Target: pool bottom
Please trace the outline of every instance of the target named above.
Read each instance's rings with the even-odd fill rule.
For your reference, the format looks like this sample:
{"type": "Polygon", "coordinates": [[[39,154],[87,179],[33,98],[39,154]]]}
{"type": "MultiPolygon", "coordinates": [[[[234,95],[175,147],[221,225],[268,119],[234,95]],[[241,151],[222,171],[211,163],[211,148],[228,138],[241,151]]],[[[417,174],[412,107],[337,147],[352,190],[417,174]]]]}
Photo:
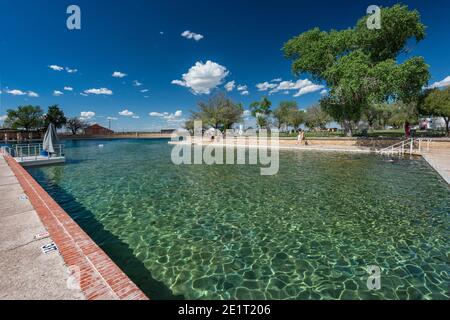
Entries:
{"type": "Polygon", "coordinates": [[[183,298],[192,299],[448,299],[448,218],[450,193],[448,189],[421,159],[388,161],[380,156],[282,152],[279,175],[271,177],[260,177],[258,168],[249,166],[175,166],[170,163],[170,149],[163,143],[107,142],[100,152],[92,143],[77,143],[66,149],[70,162],[65,166],[31,170],[38,180],[132,279],[153,299],[183,298]],[[381,289],[373,292],[367,288],[367,269],[371,264],[381,267],[381,289]],[[118,158],[110,158],[117,148],[125,152],[118,158]],[[142,159],[137,158],[137,149],[148,151],[142,159]]]}

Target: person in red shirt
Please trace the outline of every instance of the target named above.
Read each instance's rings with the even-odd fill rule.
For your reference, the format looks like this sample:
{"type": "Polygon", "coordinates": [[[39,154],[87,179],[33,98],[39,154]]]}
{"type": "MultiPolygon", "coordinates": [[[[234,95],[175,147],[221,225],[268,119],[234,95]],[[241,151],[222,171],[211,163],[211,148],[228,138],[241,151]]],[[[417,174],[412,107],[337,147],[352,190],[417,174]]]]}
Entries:
{"type": "Polygon", "coordinates": [[[410,125],[408,121],[406,121],[404,127],[406,139],[409,139],[410,137],[410,125]]]}

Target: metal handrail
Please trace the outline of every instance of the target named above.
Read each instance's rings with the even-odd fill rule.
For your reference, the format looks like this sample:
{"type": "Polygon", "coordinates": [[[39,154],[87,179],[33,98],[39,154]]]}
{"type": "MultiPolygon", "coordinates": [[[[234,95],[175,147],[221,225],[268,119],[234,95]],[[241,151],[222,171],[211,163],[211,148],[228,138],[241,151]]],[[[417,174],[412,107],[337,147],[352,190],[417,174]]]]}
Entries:
{"type": "Polygon", "coordinates": [[[422,141],[426,140],[427,142],[427,150],[428,152],[430,148],[430,144],[432,140],[431,138],[423,139],[425,138],[418,138],[416,139],[412,138],[410,139],[404,140],[390,146],[377,151],[377,153],[382,154],[386,153],[391,154],[397,153],[401,154],[405,153],[408,148],[409,150],[409,154],[412,155],[414,148],[414,142],[418,142],[419,146],[418,147],[418,151],[421,152],[422,150],[422,141]]]}
{"type": "MultiPolygon", "coordinates": [[[[43,149],[41,144],[16,144],[18,145],[13,145],[13,146],[10,151],[14,149],[14,157],[16,158],[20,158],[22,162],[24,158],[25,157],[31,158],[33,157],[36,161],[39,155],[40,156],[43,149]]],[[[63,155],[63,145],[61,144],[57,144],[59,145],[54,145],[55,153],[60,157],[64,156],[63,155]]],[[[52,157],[49,153],[48,158],[52,157]]]]}

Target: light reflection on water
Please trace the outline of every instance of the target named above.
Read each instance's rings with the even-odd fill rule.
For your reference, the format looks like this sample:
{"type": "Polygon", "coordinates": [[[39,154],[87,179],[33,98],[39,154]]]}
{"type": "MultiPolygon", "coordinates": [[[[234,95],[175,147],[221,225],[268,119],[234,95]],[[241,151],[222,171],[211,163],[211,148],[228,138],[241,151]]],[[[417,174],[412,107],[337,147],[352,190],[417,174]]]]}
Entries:
{"type": "Polygon", "coordinates": [[[60,204],[152,299],[180,298],[199,299],[449,299],[449,235],[450,189],[422,159],[400,159],[388,162],[383,156],[287,151],[280,154],[280,173],[275,176],[260,176],[259,166],[208,166],[204,165],[174,166],[169,159],[171,149],[166,140],[96,140],[92,141],[67,141],[65,149],[68,161],[66,165],[28,169],[31,173],[60,204]],[[380,291],[369,291],[366,286],[367,275],[365,267],[377,264],[382,270],[380,291]]]}

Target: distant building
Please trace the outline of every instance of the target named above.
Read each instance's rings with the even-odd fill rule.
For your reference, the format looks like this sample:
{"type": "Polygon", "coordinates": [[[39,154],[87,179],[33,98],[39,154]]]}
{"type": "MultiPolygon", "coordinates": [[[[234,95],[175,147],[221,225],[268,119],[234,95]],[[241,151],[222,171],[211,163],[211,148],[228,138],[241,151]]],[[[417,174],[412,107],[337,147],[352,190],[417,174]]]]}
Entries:
{"type": "Polygon", "coordinates": [[[420,119],[419,124],[419,128],[420,130],[437,129],[444,129],[445,127],[445,122],[443,118],[441,117],[433,117],[429,118],[424,118],[420,119]]]}
{"type": "Polygon", "coordinates": [[[161,134],[171,134],[177,130],[175,129],[162,129],[161,132],[161,134]]]}
{"type": "Polygon", "coordinates": [[[98,124],[94,124],[84,129],[84,131],[86,135],[100,136],[105,135],[110,135],[114,133],[115,132],[98,124]]]}
{"type": "Polygon", "coordinates": [[[38,130],[32,130],[28,132],[24,130],[15,129],[7,128],[0,128],[0,141],[8,142],[9,141],[19,141],[34,140],[38,140],[43,138],[43,132],[38,130]]]}

